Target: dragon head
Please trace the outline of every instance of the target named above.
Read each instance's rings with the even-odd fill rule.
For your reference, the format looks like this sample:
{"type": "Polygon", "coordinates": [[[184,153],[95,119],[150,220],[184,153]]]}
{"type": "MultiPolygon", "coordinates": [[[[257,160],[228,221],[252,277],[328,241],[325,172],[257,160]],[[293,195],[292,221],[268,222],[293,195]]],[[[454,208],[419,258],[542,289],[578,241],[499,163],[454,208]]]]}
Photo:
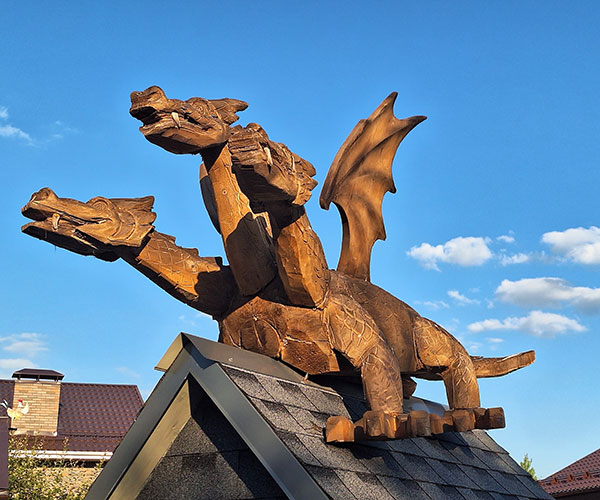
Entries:
{"type": "Polygon", "coordinates": [[[119,258],[118,247],[139,247],[148,233],[153,230],[152,224],[157,214],[151,211],[154,200],[153,196],[127,199],[96,197],[85,203],[72,199],[58,197],[51,189],[46,187],[33,194],[30,200],[22,209],[22,215],[35,221],[22,226],[22,232],[82,255],[93,255],[103,260],[113,261],[119,258]]]}
{"type": "Polygon", "coordinates": [[[233,132],[229,141],[229,149],[231,153],[233,169],[237,177],[240,187],[253,204],[260,203],[266,204],[282,202],[298,206],[304,205],[310,197],[312,190],[318,182],[312,178],[316,172],[312,164],[290,151],[288,147],[283,144],[271,141],[262,127],[255,123],[250,123],[245,127],[237,126],[233,128],[233,132]]]}
{"type": "Polygon", "coordinates": [[[236,112],[245,110],[248,105],[243,101],[227,98],[215,100],[209,100],[197,97],[191,98],[185,101],[167,98],[163,90],[157,86],[153,86],[141,92],[132,92],[130,114],[144,124],[139,129],[149,141],[172,153],[179,154],[197,154],[205,150],[224,145],[230,137],[230,125],[238,119],[236,112]]]}

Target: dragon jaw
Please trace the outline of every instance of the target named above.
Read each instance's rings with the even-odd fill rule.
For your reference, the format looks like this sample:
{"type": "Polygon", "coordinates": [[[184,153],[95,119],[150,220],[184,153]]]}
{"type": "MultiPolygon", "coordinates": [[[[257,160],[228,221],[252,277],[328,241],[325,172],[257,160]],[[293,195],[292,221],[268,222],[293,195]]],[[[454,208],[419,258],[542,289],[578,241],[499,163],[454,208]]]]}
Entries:
{"type": "Polygon", "coordinates": [[[113,261],[120,257],[111,247],[126,246],[135,247],[141,245],[143,239],[153,228],[152,224],[156,215],[151,211],[153,197],[134,199],[111,199],[96,197],[85,203],[73,199],[58,197],[51,189],[46,187],[33,194],[30,200],[21,210],[23,215],[35,221],[22,226],[22,232],[82,255],[93,255],[103,260],[113,261]]]}
{"type": "Polygon", "coordinates": [[[237,119],[236,111],[240,111],[248,107],[245,102],[232,99],[209,100],[196,97],[183,101],[176,99],[168,99],[161,87],[153,86],[141,92],[132,92],[130,114],[144,124],[139,129],[149,141],[172,153],[179,154],[197,154],[203,151],[222,146],[226,143],[230,135],[230,124],[237,119]]]}

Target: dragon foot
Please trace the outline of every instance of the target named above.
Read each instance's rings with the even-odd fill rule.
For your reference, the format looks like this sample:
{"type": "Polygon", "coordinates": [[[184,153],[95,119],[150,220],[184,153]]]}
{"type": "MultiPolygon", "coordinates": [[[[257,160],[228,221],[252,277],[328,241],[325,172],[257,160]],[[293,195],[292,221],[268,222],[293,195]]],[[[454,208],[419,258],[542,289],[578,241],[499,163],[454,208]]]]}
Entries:
{"type": "Polygon", "coordinates": [[[472,409],[454,409],[445,412],[443,416],[418,410],[407,413],[394,413],[377,410],[366,411],[362,418],[355,423],[343,416],[337,416],[329,417],[326,424],[325,434],[326,442],[333,443],[353,442],[371,439],[376,440],[398,439],[427,436],[452,431],[462,432],[474,429],[490,429],[501,428],[505,426],[504,412],[502,408],[476,408],[472,409]]]}

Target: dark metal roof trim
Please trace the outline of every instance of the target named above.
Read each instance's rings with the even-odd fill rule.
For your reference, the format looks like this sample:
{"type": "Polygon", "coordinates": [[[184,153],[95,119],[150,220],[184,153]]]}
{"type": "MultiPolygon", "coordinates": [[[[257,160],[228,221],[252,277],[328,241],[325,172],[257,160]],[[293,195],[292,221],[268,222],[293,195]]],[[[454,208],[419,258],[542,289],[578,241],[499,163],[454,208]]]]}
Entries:
{"type": "Polygon", "coordinates": [[[191,342],[204,358],[222,363],[231,364],[238,367],[294,381],[299,381],[303,379],[302,375],[280,361],[269,357],[246,350],[181,332],[154,369],[161,371],[167,371],[181,349],[191,342]]]}
{"type": "Polygon", "coordinates": [[[284,492],[290,499],[327,500],[328,497],[253,406],[224,371],[221,366],[215,363],[205,369],[201,369],[203,355],[193,346],[189,344],[185,348],[197,363],[192,366],[191,372],[197,381],[245,442],[284,492]]]}
{"type": "MultiPolygon", "coordinates": [[[[247,356],[238,356],[237,349],[221,345],[215,350],[210,349],[212,342],[182,334],[183,346],[148,400],[129,431],[100,475],[92,485],[85,498],[89,500],[104,500],[109,498],[152,433],[188,376],[192,376],[220,410],[284,492],[290,499],[307,500],[326,500],[328,497],[233,382],[218,363],[204,356],[205,352],[210,356],[223,358],[223,347],[236,350],[226,352],[224,362],[241,363],[255,368],[253,359],[248,360],[247,356]]],[[[271,359],[260,356],[262,363],[271,359]]],[[[244,354],[259,355],[240,350],[244,354]]],[[[282,366],[288,376],[287,367],[282,366]]],[[[300,376],[293,372],[295,378],[300,376]]]]}
{"type": "Polygon", "coordinates": [[[58,381],[64,379],[64,374],[61,373],[54,370],[41,369],[33,368],[25,368],[14,372],[12,375],[13,378],[21,379],[23,378],[27,379],[48,380],[54,380],[58,381]]]}

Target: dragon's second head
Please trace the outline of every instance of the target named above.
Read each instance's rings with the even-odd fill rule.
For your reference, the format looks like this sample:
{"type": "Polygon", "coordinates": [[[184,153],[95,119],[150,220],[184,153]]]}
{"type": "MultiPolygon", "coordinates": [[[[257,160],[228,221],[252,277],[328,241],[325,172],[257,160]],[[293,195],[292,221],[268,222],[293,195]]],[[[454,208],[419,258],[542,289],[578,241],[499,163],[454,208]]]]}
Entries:
{"type": "Polygon", "coordinates": [[[310,197],[311,193],[317,182],[313,177],[316,172],[312,164],[291,151],[284,144],[271,141],[262,127],[255,123],[250,123],[245,127],[235,126],[228,144],[232,159],[232,165],[240,186],[252,204],[266,204],[282,202],[298,206],[304,205],[310,197]]]}
{"type": "Polygon", "coordinates": [[[139,247],[148,233],[153,230],[152,224],[156,215],[151,211],[154,199],[150,196],[144,198],[126,199],[95,197],[85,203],[72,199],[59,197],[49,188],[43,188],[32,195],[31,199],[22,209],[22,215],[35,221],[22,226],[22,232],[82,255],[93,255],[103,260],[113,261],[120,257],[117,247],[139,247]]]}
{"type": "Polygon", "coordinates": [[[139,129],[149,141],[172,153],[179,154],[197,154],[205,150],[220,146],[226,143],[230,135],[230,124],[238,119],[236,112],[241,111],[247,108],[247,103],[234,99],[227,99],[209,100],[197,97],[191,98],[185,101],[167,98],[163,90],[157,86],[153,86],[141,92],[132,92],[130,114],[144,124],[139,129]]]}

